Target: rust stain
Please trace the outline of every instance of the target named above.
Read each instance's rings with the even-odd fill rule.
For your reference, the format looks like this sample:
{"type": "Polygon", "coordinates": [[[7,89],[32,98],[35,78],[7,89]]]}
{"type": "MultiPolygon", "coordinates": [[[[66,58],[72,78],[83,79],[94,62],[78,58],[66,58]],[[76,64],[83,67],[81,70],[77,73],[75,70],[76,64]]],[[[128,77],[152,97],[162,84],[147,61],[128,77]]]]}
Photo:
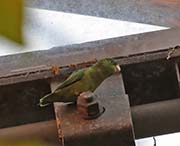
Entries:
{"type": "Polygon", "coordinates": [[[60,71],[59,66],[55,65],[54,65],[53,64],[52,69],[55,75],[58,75],[60,71]]]}
{"type": "MultiPolygon", "coordinates": [[[[132,145],[133,138],[131,120],[129,116],[129,108],[124,108],[129,105],[128,101],[124,98],[118,99],[119,95],[123,96],[122,95],[124,91],[121,92],[120,86],[121,81],[119,83],[119,78],[113,78],[100,90],[98,95],[102,96],[98,98],[99,102],[106,108],[106,112],[100,117],[96,119],[92,120],[87,120],[83,119],[79,113],[77,106],[83,106],[80,104],[84,104],[86,106],[81,100],[77,101],[77,105],[71,104],[61,104],[59,103],[55,105],[56,120],[58,124],[58,130],[59,136],[62,140],[65,139],[65,145],[71,146],[76,145],[76,146],[85,145],[122,145],[132,145]],[[118,85],[110,88],[109,84],[116,84],[116,80],[118,85]],[[105,96],[109,96],[108,101],[104,100],[103,96],[105,96]],[[108,89],[108,95],[103,92],[108,89]],[[119,135],[123,135],[121,139],[119,139],[119,135]],[[102,133],[106,138],[105,140],[102,136],[102,133]],[[115,112],[114,108],[117,108],[117,112],[115,112]],[[122,103],[123,107],[118,104],[122,103]],[[109,103],[109,100],[114,101],[109,103]],[[114,93],[116,93],[116,97],[115,95],[114,93]],[[125,142],[124,140],[125,137],[125,142]]],[[[85,94],[82,100],[92,104],[91,98],[86,98],[85,94]]],[[[87,109],[90,111],[92,109],[87,109]]]]}
{"type": "Polygon", "coordinates": [[[79,65],[83,67],[87,67],[97,62],[97,59],[96,58],[87,62],[84,62],[80,64],[79,65]]]}
{"type": "Polygon", "coordinates": [[[69,67],[72,68],[76,68],[78,66],[75,64],[70,64],[69,67]]]}
{"type": "Polygon", "coordinates": [[[86,62],[84,62],[77,64],[70,64],[68,67],[72,68],[83,67],[81,68],[88,67],[93,64],[97,62],[97,59],[94,59],[86,62]]]}
{"type": "Polygon", "coordinates": [[[58,131],[59,137],[61,141],[62,145],[63,146],[65,146],[65,141],[64,134],[62,128],[62,121],[59,119],[61,119],[59,115],[58,116],[58,112],[55,107],[56,119],[56,120],[58,131]]]}
{"type": "Polygon", "coordinates": [[[174,6],[180,4],[180,1],[178,0],[151,0],[152,3],[161,5],[170,6],[174,6]]]}
{"type": "MultiPolygon", "coordinates": [[[[169,24],[175,27],[179,27],[180,25],[180,19],[169,19],[167,20],[169,24]]],[[[179,2],[179,4],[180,4],[180,3],[179,2]]]]}

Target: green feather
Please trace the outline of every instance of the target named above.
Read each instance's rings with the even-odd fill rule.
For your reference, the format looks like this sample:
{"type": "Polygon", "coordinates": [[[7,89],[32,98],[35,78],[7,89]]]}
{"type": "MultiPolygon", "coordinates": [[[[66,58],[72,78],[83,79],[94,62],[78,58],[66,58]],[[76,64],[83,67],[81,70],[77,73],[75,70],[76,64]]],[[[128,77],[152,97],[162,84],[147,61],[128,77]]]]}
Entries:
{"type": "Polygon", "coordinates": [[[116,65],[118,64],[111,59],[102,59],[92,66],[84,69],[81,69],[72,73],[66,80],[59,85],[57,87],[54,92],[49,94],[45,96],[40,99],[40,106],[45,106],[53,102],[75,102],[80,93],[87,91],[89,91],[93,92],[106,78],[110,76],[114,73],[116,72],[116,65]]]}
{"type": "Polygon", "coordinates": [[[60,89],[64,88],[80,80],[81,80],[84,74],[84,70],[82,69],[77,71],[76,71],[71,74],[63,83],[58,86],[57,87],[55,91],[59,90],[60,89]]]}

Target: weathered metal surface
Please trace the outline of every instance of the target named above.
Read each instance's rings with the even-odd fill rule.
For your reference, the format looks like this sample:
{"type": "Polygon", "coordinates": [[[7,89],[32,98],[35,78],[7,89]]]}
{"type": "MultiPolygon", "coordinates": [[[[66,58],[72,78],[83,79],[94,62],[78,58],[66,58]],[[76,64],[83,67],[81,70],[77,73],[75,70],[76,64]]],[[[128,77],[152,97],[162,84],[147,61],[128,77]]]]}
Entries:
{"type": "Polygon", "coordinates": [[[160,25],[175,27],[176,26],[180,26],[180,1],[178,0],[151,0],[147,1],[143,0],[133,0],[129,1],[123,0],[115,0],[111,1],[107,0],[93,0],[95,1],[80,0],[76,1],[72,0],[61,0],[63,1],[55,0],[27,0],[26,2],[28,6],[53,10],[57,10],[67,12],[76,13],[101,17],[131,21],[145,23],[160,25]]]}
{"type": "MultiPolygon", "coordinates": [[[[178,132],[180,131],[179,122],[180,124],[180,118],[179,114],[180,110],[180,99],[173,99],[175,100],[170,100],[158,102],[154,103],[131,107],[131,112],[132,118],[135,137],[136,139],[153,136],[171,133],[178,132]]],[[[7,128],[0,129],[0,139],[12,141],[20,140],[24,139],[25,140],[30,140],[37,139],[49,142],[54,142],[59,144],[60,141],[58,140],[57,135],[57,130],[56,123],[55,119],[50,121],[42,122],[24,125],[15,127],[7,128]]]]}
{"type": "Polygon", "coordinates": [[[21,140],[27,141],[25,140],[29,141],[33,140],[37,141],[47,142],[54,145],[55,146],[54,144],[58,144],[59,145],[58,135],[57,131],[56,122],[55,120],[50,120],[52,121],[46,121],[35,123],[22,125],[20,126],[6,128],[0,129],[0,141],[4,141],[13,142],[11,143],[18,141],[23,141],[21,140]]]}
{"type": "Polygon", "coordinates": [[[177,80],[179,89],[180,91],[180,76],[179,65],[176,61],[175,63],[174,66],[175,64],[176,76],[177,80]]]}
{"type": "Polygon", "coordinates": [[[39,98],[50,92],[50,88],[48,82],[49,81],[40,80],[36,80],[38,81],[33,81],[24,83],[20,83],[12,85],[5,86],[1,86],[0,91],[0,118],[1,116],[0,124],[0,128],[2,128],[20,125],[30,123],[48,120],[56,118],[54,116],[54,114],[53,107],[51,106],[44,108],[42,108],[38,106],[39,100],[39,98]]]}
{"type": "Polygon", "coordinates": [[[172,133],[180,131],[179,122],[180,124],[180,115],[179,117],[180,109],[180,99],[173,99],[175,100],[170,100],[158,102],[147,104],[131,107],[131,111],[133,123],[135,134],[136,139],[144,138],[147,137],[160,135],[172,133]]]}
{"type": "MultiPolygon", "coordinates": [[[[120,65],[131,64],[141,62],[154,60],[159,59],[166,58],[169,52],[169,48],[179,45],[180,41],[180,29],[170,29],[172,30],[167,30],[136,35],[124,37],[110,39],[97,41],[88,43],[79,44],[68,46],[60,47],[56,47],[49,50],[31,52],[13,55],[8,56],[0,57],[0,85],[12,84],[14,83],[35,80],[40,79],[44,79],[54,77],[52,66],[57,65],[60,67],[60,77],[63,78],[63,75],[70,71],[68,65],[73,63],[77,64],[94,60],[96,58],[98,59],[108,57],[113,57],[117,60],[120,65]]],[[[172,55],[172,58],[180,55],[180,50],[178,47],[172,55]]],[[[86,62],[84,65],[86,66],[86,62]]]]}
{"type": "Polygon", "coordinates": [[[174,61],[172,60],[163,59],[163,60],[152,61],[150,62],[146,62],[135,64],[120,67],[122,68],[122,72],[124,83],[125,88],[126,90],[127,95],[128,94],[131,106],[143,104],[165,100],[176,98],[179,98],[179,95],[180,91],[178,87],[178,83],[175,70],[174,61]]]}
{"type": "Polygon", "coordinates": [[[79,114],[80,114],[82,118],[87,119],[93,119],[97,118],[102,115],[105,110],[105,108],[101,106],[99,102],[95,100],[96,96],[96,95],[89,91],[88,92],[84,92],[79,95],[77,101],[77,110],[79,114]]]}
{"type": "Polygon", "coordinates": [[[59,136],[63,145],[70,146],[82,146],[80,145],[93,146],[99,145],[108,146],[114,145],[125,146],[130,146],[134,145],[134,141],[132,127],[132,123],[130,113],[130,109],[128,100],[128,96],[125,93],[122,79],[121,75],[114,75],[109,78],[102,83],[94,93],[98,95],[98,99],[101,105],[105,107],[105,112],[101,116],[96,119],[92,120],[86,120],[81,117],[78,113],[75,105],[70,104],[56,103],[54,104],[55,108],[56,118],[58,128],[59,136]]]}

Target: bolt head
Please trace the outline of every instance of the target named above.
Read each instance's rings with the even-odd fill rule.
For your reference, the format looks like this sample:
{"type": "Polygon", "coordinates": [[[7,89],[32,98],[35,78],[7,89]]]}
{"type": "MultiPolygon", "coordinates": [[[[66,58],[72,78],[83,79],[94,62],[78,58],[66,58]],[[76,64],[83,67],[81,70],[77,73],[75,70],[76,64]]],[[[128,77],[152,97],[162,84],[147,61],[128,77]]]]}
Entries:
{"type": "Polygon", "coordinates": [[[89,92],[85,92],[81,93],[79,97],[78,96],[77,105],[77,109],[80,114],[81,115],[86,118],[95,117],[97,115],[99,115],[100,111],[99,103],[94,99],[95,95],[91,92],[87,91],[89,92]]]}
{"type": "Polygon", "coordinates": [[[79,106],[77,107],[80,114],[84,115],[85,116],[93,116],[99,113],[100,112],[99,107],[99,106],[98,102],[94,101],[92,103],[84,104],[77,105],[79,106]]]}
{"type": "Polygon", "coordinates": [[[78,101],[82,103],[89,103],[93,101],[94,100],[94,96],[95,96],[92,92],[88,91],[89,92],[85,92],[81,93],[79,97],[78,96],[78,101]]]}

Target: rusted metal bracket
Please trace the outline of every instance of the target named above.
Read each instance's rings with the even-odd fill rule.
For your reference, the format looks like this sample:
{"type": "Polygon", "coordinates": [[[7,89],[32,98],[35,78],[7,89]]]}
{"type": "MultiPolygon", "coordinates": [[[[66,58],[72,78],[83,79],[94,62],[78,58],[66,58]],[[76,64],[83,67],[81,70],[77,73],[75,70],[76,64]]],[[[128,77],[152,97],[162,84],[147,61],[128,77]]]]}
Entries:
{"type": "Polygon", "coordinates": [[[95,92],[98,96],[98,100],[105,109],[105,112],[101,116],[96,119],[90,120],[86,120],[82,118],[79,114],[77,110],[76,105],[59,103],[54,104],[59,137],[63,145],[70,146],[85,146],[83,145],[90,146],[100,146],[98,145],[109,146],[115,145],[124,146],[134,146],[134,139],[132,125],[128,96],[125,94],[122,77],[121,75],[114,75],[104,81],[98,88],[95,92]]]}

